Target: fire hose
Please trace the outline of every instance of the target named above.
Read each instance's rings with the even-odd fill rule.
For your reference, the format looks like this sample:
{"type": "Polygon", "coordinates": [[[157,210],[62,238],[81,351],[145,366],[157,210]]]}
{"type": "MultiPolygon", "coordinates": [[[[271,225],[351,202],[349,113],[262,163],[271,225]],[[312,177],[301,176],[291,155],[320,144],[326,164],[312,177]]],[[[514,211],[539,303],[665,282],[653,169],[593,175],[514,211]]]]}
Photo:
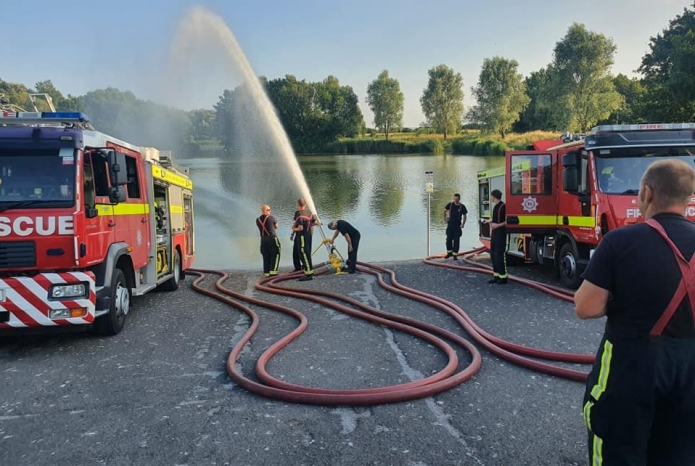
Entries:
{"type": "MultiPolygon", "coordinates": [[[[257,290],[274,294],[312,301],[321,305],[388,328],[405,332],[430,343],[446,355],[449,361],[444,368],[428,377],[400,385],[354,390],[337,390],[308,387],[282,381],[269,374],[265,367],[271,358],[303,333],[308,325],[307,317],[295,309],[235,292],[223,285],[230,274],[223,271],[189,268],[186,272],[198,276],[191,285],[195,291],[223,302],[245,313],[251,320],[251,325],[231,351],[227,361],[227,372],[232,381],[250,391],[270,398],[305,404],[353,406],[371,405],[405,401],[427,397],[450,389],[473,377],[481,367],[482,359],[476,347],[460,335],[418,320],[376,309],[357,300],[341,294],[313,289],[308,290],[281,286],[280,282],[297,278],[301,273],[294,272],[261,279],[254,285],[257,290]],[[289,315],[299,322],[298,326],[263,352],[256,362],[256,381],[244,376],[238,366],[239,355],[260,326],[259,316],[247,304],[259,306],[289,315]],[[457,373],[459,362],[457,353],[446,340],[453,342],[471,355],[471,363],[457,373]],[[214,291],[201,285],[208,275],[217,275],[214,291]]],[[[477,325],[459,306],[441,298],[400,284],[393,271],[379,266],[358,261],[359,271],[375,276],[380,287],[388,291],[437,309],[448,314],[481,346],[496,356],[531,370],[576,381],[586,381],[587,373],[531,359],[529,357],[553,361],[578,364],[592,364],[595,356],[550,351],[528,347],[503,340],[488,333],[477,325]],[[385,274],[390,282],[383,279],[385,274]]],[[[466,267],[434,261],[437,256],[429,256],[424,263],[479,273],[491,273],[490,267],[476,262],[472,258],[486,249],[478,248],[460,255],[466,267]]],[[[563,300],[572,302],[572,293],[561,288],[509,275],[509,279],[527,285],[563,300]]],[[[340,274],[338,253],[331,247],[332,260],[315,266],[315,276],[328,273],[330,267],[340,274]]]]}

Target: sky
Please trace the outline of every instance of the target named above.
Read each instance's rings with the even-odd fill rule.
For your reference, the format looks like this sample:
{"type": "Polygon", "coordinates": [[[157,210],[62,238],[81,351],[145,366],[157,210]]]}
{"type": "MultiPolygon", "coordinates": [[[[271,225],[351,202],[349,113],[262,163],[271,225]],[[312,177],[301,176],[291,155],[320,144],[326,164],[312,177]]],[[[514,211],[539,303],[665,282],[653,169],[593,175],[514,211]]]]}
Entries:
{"type": "MultiPolygon", "coordinates": [[[[166,0],[72,1],[36,0],[29,3],[4,1],[0,6],[4,40],[0,42],[0,79],[30,86],[48,78],[65,94],[81,95],[89,91],[110,86],[134,92],[138,97],[184,108],[211,108],[225,88],[232,89],[242,80],[234,61],[216,43],[195,41],[202,32],[181,32],[181,24],[193,7],[200,6],[219,16],[235,37],[256,75],[275,79],[289,74],[308,81],[320,81],[332,74],[356,92],[368,127],[373,125],[373,116],[366,103],[366,87],[385,69],[398,80],[405,98],[404,126],[417,128],[424,120],[419,100],[427,84],[428,70],[442,63],[463,74],[465,109],[474,104],[470,88],[476,85],[484,58],[499,56],[516,60],[524,76],[551,63],[553,48],[575,21],[612,39],[617,47],[613,72],[634,76],[652,38],[668,27],[669,21],[693,5],[693,0],[588,0],[577,2],[546,0],[489,0],[472,2],[464,0],[354,0],[350,2],[323,0],[166,0]]],[[[212,24],[203,26],[203,33],[214,28],[212,24]]]]}

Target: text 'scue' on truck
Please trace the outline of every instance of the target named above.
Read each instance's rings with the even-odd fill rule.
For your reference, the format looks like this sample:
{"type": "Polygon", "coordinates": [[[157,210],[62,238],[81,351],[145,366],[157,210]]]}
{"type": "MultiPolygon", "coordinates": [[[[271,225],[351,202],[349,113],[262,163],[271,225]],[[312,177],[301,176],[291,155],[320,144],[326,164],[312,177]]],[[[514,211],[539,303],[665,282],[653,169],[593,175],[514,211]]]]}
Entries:
{"type": "MultiPolygon", "coordinates": [[[[581,276],[598,244],[606,233],[619,227],[643,221],[638,206],[639,183],[647,168],[655,161],[666,159],[680,159],[695,167],[695,123],[674,123],[670,124],[629,124],[596,126],[589,134],[575,140],[540,141],[528,150],[506,152],[504,167],[478,172],[480,225],[479,237],[482,243],[489,248],[489,227],[481,222],[491,215],[490,191],[500,188],[506,205],[508,242],[508,259],[512,262],[539,263],[553,263],[563,285],[574,290],[581,284],[581,276]]],[[[695,220],[695,197],[685,213],[691,221],[695,220]]]]}
{"type": "Polygon", "coordinates": [[[104,335],[115,335],[121,331],[131,307],[131,298],[155,289],[176,290],[195,257],[193,210],[193,184],[186,171],[173,166],[171,154],[152,148],[138,147],[94,130],[85,114],[73,112],[2,112],[0,116],[0,334],[54,328],[91,328],[104,335]]]}

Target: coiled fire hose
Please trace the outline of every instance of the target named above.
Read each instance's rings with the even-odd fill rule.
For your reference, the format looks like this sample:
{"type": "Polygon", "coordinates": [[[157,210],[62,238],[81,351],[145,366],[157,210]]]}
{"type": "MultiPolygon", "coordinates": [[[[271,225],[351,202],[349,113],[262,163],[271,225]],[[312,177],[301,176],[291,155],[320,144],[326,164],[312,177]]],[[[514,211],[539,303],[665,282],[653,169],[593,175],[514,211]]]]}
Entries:
{"type": "MultiPolygon", "coordinates": [[[[356,406],[399,402],[431,396],[457,386],[475,375],[481,367],[482,360],[477,348],[461,336],[436,326],[414,319],[376,309],[348,296],[326,291],[301,289],[282,286],[278,283],[298,277],[301,273],[294,272],[259,280],[254,287],[260,291],[312,301],[326,307],[396,330],[403,331],[432,344],[447,356],[448,362],[443,369],[428,377],[405,384],[375,388],[348,390],[334,390],[303,386],[282,381],[270,375],[265,366],[272,357],[303,333],[308,323],[306,316],[295,309],[241,294],[223,286],[230,273],[214,270],[190,269],[186,272],[198,276],[191,285],[195,291],[223,302],[247,314],[251,320],[251,325],[231,351],[227,361],[227,371],[233,382],[254,393],[279,400],[306,404],[356,406]],[[259,317],[247,304],[259,306],[286,314],[298,320],[298,326],[263,352],[256,363],[257,382],[243,375],[237,366],[239,356],[260,325],[259,317]],[[471,355],[471,362],[457,373],[459,363],[456,351],[445,340],[453,342],[471,355]],[[213,291],[201,285],[208,275],[219,275],[213,291]]],[[[484,331],[457,305],[434,295],[415,290],[398,283],[395,273],[388,269],[359,261],[360,271],[375,276],[380,286],[386,290],[435,308],[448,314],[480,345],[500,358],[535,371],[577,381],[585,381],[587,373],[534,360],[528,357],[577,364],[593,364],[594,355],[564,353],[532,348],[503,340],[484,331]]],[[[480,273],[491,273],[490,267],[473,261],[473,257],[486,249],[478,248],[459,255],[467,265],[463,266],[433,261],[437,256],[428,257],[423,262],[433,265],[480,273]]],[[[527,285],[561,299],[572,302],[572,291],[509,275],[509,279],[527,285]]],[[[328,263],[320,263],[315,268],[315,275],[329,273],[328,263]]]]}

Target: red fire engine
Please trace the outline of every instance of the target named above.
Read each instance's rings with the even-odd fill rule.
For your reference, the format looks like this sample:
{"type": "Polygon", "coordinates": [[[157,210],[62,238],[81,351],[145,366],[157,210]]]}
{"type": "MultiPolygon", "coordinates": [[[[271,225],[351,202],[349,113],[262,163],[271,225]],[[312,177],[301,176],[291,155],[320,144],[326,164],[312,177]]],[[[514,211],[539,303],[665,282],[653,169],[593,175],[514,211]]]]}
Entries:
{"type": "MultiPolygon", "coordinates": [[[[602,236],[612,229],[641,221],[637,197],[640,180],[646,169],[654,161],[665,158],[678,158],[695,165],[695,123],[673,124],[598,125],[584,138],[541,149],[507,152],[505,158],[505,167],[478,172],[480,225],[480,241],[489,248],[489,226],[481,221],[490,217],[492,209],[490,191],[500,189],[506,206],[508,242],[508,258],[517,261],[539,263],[550,262],[554,264],[562,282],[568,288],[577,288],[581,282],[581,275],[602,236]]],[[[691,220],[695,220],[695,197],[686,213],[691,220]]]]}
{"type": "Polygon", "coordinates": [[[121,332],[131,305],[131,298],[157,288],[169,291],[176,290],[186,270],[194,261],[193,201],[192,182],[186,172],[175,167],[170,156],[153,148],[138,147],[94,130],[85,114],[74,112],[6,112],[0,113],[0,330],[90,325],[101,334],[112,335],[121,332]]]}

